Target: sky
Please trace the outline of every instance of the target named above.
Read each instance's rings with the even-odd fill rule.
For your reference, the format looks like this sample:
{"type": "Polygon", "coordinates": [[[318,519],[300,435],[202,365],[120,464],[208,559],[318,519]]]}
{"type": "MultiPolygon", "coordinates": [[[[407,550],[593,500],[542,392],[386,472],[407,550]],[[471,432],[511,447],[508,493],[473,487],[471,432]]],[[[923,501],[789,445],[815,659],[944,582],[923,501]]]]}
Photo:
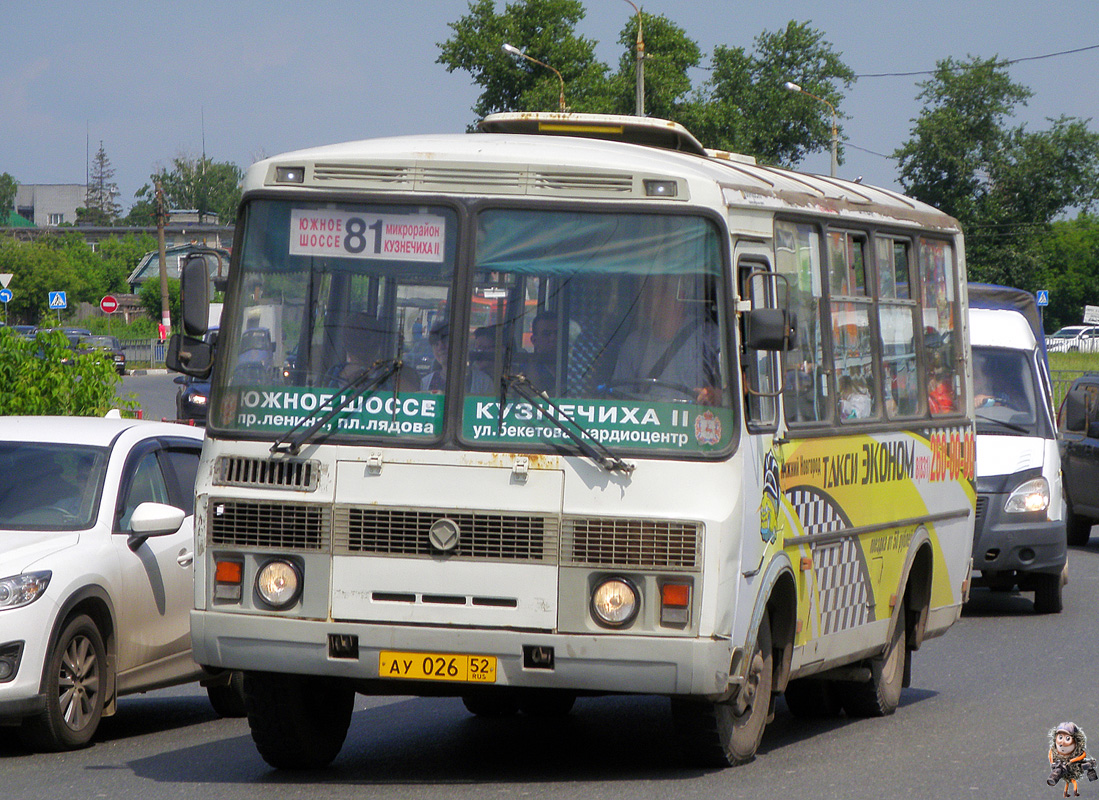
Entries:
{"type": "MultiPolygon", "coordinates": [[[[308,146],[389,135],[462,131],[475,120],[471,109],[480,92],[466,72],[449,73],[436,60],[453,22],[468,12],[467,0],[312,0],[306,3],[193,0],[61,2],[11,2],[0,17],[0,168],[21,183],[84,183],[89,159],[102,145],[114,169],[124,212],[151,175],[180,155],[232,162],[244,168],[260,158],[308,146]]],[[[1038,131],[1059,115],[1088,119],[1099,130],[1099,48],[1043,58],[1038,57],[1099,45],[1099,3],[1093,0],[967,2],[930,0],[920,2],[795,0],[767,3],[722,0],[651,0],[637,4],[678,24],[704,50],[704,65],[716,45],[751,47],[760,32],[781,30],[790,20],[812,24],[860,77],[839,107],[847,150],[838,175],[898,190],[896,164],[888,156],[907,139],[920,108],[918,83],[929,76],[871,77],[881,73],[929,72],[941,58],[974,56],[1024,60],[1010,67],[1010,77],[1035,93],[1014,120],[1038,131]]],[[[584,0],[586,14],[576,31],[595,42],[598,59],[616,66],[621,53],[616,38],[634,11],[625,0],[584,0]]],[[[825,152],[809,156],[798,169],[827,175],[830,155],[825,152]]]]}

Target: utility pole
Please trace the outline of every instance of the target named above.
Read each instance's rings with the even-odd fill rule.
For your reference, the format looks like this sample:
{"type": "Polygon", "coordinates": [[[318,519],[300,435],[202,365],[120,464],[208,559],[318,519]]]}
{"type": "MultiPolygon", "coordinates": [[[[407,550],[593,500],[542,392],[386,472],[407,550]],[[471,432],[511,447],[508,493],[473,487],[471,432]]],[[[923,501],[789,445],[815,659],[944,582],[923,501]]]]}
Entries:
{"type": "Polygon", "coordinates": [[[158,180],[155,185],[156,210],[161,299],[162,327],[161,336],[162,340],[167,337],[171,327],[166,259],[165,228],[169,218],[167,206],[162,190],[161,184],[158,180]]]}

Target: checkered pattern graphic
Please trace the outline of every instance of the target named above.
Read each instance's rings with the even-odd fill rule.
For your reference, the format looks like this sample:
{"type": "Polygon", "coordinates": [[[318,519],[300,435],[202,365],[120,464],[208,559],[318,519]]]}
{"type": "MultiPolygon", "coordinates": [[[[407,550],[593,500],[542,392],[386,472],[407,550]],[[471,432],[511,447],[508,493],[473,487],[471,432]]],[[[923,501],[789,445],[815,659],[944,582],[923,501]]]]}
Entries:
{"type": "MultiPolygon", "coordinates": [[[[843,540],[811,546],[813,565],[819,591],[819,607],[821,618],[821,634],[826,635],[864,624],[871,620],[870,605],[871,591],[867,569],[860,557],[860,552],[854,539],[843,540]]],[[[809,487],[799,487],[786,492],[786,499],[793,506],[805,535],[812,535],[842,531],[850,527],[850,522],[829,497],[809,487]]]]}

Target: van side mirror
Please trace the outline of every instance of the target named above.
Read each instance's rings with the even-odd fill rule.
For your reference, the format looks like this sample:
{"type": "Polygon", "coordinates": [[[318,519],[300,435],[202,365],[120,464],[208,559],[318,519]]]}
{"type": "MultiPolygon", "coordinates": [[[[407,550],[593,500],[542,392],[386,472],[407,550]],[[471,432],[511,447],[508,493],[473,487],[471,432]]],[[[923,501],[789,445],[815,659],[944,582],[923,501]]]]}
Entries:
{"type": "Polygon", "coordinates": [[[194,253],[186,261],[181,271],[180,295],[181,299],[182,329],[185,336],[199,339],[208,331],[209,317],[209,273],[206,258],[200,253],[194,253]]]}
{"type": "Polygon", "coordinates": [[[746,311],[745,332],[745,346],[750,349],[774,351],[787,351],[796,346],[796,315],[783,309],[769,308],[759,308],[746,311]]]}

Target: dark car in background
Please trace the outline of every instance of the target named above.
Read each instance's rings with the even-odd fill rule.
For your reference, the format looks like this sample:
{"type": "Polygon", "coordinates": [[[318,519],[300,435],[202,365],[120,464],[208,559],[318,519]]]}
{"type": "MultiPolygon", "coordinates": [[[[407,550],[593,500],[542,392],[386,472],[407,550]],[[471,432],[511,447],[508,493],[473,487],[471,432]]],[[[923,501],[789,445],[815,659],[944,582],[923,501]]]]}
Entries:
{"type": "Polygon", "coordinates": [[[126,365],[126,357],[120,341],[117,337],[106,335],[85,335],[78,340],[78,347],[83,350],[98,350],[107,353],[113,361],[115,368],[119,375],[125,375],[126,365]]]}
{"type": "MultiPolygon", "coordinates": [[[[200,379],[185,375],[179,375],[173,380],[179,387],[176,397],[176,418],[181,421],[185,421],[204,426],[206,422],[210,390],[210,379],[200,379]]],[[[213,328],[205,334],[204,339],[207,343],[216,344],[219,329],[213,328]]]]}
{"type": "Polygon", "coordinates": [[[1087,545],[1093,525],[1099,522],[1099,373],[1089,373],[1078,377],[1072,384],[1058,412],[1058,424],[1061,441],[1063,480],[1067,506],[1067,538],[1070,545],[1078,546],[1087,545]]]}

